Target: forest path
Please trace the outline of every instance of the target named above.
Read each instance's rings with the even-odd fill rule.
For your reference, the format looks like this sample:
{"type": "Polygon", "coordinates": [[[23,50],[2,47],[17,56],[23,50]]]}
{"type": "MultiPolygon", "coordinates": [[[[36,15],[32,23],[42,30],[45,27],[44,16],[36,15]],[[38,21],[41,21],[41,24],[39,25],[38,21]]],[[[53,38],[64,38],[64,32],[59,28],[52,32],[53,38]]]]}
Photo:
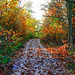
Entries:
{"type": "Polygon", "coordinates": [[[53,59],[53,57],[51,60],[51,55],[46,49],[45,51],[46,47],[45,49],[44,46],[40,43],[40,39],[30,39],[26,44],[24,49],[23,47],[23,52],[18,54],[16,57],[18,58],[16,60],[14,57],[13,63],[14,61],[14,65],[13,66],[11,75],[73,75],[71,74],[70,74],[68,70],[67,70],[63,67],[60,66],[63,65],[65,62],[62,64],[62,62],[61,61],[57,59],[53,59]],[[37,49],[40,48],[40,50],[37,49]],[[44,50],[41,50],[42,49],[44,50]]]}

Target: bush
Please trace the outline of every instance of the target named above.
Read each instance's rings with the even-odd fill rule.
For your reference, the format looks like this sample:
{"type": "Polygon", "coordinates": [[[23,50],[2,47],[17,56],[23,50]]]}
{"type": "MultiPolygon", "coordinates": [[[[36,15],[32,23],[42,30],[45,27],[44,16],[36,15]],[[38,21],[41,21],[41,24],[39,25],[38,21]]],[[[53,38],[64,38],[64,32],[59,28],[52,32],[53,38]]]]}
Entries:
{"type": "Polygon", "coordinates": [[[8,56],[6,56],[0,55],[0,64],[6,64],[10,62],[11,60],[12,59],[8,56]]]}
{"type": "Polygon", "coordinates": [[[25,46],[22,44],[24,42],[23,37],[19,37],[14,35],[9,35],[8,32],[7,33],[4,29],[3,31],[4,33],[1,34],[0,43],[0,64],[5,64],[9,63],[11,59],[10,56],[14,55],[15,54],[15,50],[19,50],[18,49],[25,46]]]}
{"type": "Polygon", "coordinates": [[[32,34],[34,33],[30,33],[25,36],[25,40],[27,40],[35,38],[36,37],[32,34]]]}

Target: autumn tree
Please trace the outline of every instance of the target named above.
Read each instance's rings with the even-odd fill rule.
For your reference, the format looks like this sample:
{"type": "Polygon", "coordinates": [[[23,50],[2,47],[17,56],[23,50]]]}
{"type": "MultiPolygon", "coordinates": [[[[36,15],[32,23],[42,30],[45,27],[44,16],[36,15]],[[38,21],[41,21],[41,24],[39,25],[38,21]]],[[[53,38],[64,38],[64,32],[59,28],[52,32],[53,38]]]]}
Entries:
{"type": "Polygon", "coordinates": [[[67,14],[69,25],[69,34],[68,39],[70,50],[73,50],[73,45],[75,41],[75,33],[74,35],[75,31],[74,28],[75,30],[74,24],[75,24],[74,20],[75,14],[74,15],[75,10],[74,9],[75,5],[75,1],[73,0],[66,0],[67,3],[66,6],[68,10],[68,16],[67,14]]]}
{"type": "Polygon", "coordinates": [[[12,1],[13,0],[9,0],[3,1],[3,0],[0,2],[1,4],[0,3],[1,11],[0,9],[1,15],[1,19],[0,24],[1,26],[6,28],[7,30],[11,30],[11,29],[16,32],[18,31],[19,33],[17,34],[22,35],[20,34],[25,35],[30,32],[34,32],[36,30],[34,29],[36,24],[37,20],[33,18],[32,17],[30,13],[32,12],[30,6],[31,8],[31,5],[28,5],[32,3],[28,3],[24,5],[23,6],[23,7],[20,6],[21,2],[20,0],[12,1]],[[29,7],[30,9],[28,9],[29,7]]]}
{"type": "Polygon", "coordinates": [[[45,16],[44,23],[44,27],[45,29],[44,30],[46,34],[50,35],[50,38],[54,40],[55,38],[55,40],[60,42],[64,39],[67,39],[68,33],[68,24],[67,11],[65,4],[66,3],[65,0],[61,1],[63,0],[52,0],[51,2],[44,6],[46,7],[42,10],[45,10],[45,13],[44,18],[45,16]]]}
{"type": "Polygon", "coordinates": [[[15,1],[10,1],[6,0],[8,1],[1,1],[1,5],[0,5],[2,12],[3,10],[2,18],[0,22],[2,26],[3,26],[7,29],[10,30],[11,29],[16,30],[18,27],[18,23],[15,21],[18,19],[18,15],[16,15],[19,11],[20,10],[17,6],[18,4],[17,0],[15,1]]]}

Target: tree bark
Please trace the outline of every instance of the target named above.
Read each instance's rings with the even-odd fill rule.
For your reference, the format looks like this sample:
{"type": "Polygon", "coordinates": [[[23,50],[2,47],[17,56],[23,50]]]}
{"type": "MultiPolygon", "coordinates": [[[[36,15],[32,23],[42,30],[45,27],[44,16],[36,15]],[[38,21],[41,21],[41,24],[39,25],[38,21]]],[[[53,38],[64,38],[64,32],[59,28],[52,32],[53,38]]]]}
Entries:
{"type": "Polygon", "coordinates": [[[73,48],[73,43],[72,30],[72,0],[69,0],[69,49],[72,50],[73,48]]]}

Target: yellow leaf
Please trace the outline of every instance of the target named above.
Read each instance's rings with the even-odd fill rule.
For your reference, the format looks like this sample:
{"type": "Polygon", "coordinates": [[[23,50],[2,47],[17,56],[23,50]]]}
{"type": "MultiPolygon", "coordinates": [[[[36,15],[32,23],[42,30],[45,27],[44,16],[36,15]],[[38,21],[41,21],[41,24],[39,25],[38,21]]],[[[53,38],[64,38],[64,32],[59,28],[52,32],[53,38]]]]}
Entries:
{"type": "Polygon", "coordinates": [[[15,33],[13,30],[13,35],[15,33]]]}
{"type": "Polygon", "coordinates": [[[75,10],[75,8],[72,9],[75,10]]]}

